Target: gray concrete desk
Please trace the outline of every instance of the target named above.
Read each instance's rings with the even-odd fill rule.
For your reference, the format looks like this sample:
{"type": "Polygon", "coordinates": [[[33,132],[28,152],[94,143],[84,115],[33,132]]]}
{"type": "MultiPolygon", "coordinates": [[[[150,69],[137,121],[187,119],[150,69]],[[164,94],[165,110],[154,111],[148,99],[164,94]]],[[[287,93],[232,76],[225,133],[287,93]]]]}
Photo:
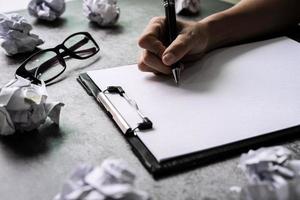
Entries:
{"type": "MultiPolygon", "coordinates": [[[[38,132],[20,136],[0,138],[0,200],[39,200],[52,199],[61,188],[63,182],[70,174],[74,167],[81,163],[99,164],[107,157],[124,158],[134,169],[138,173],[137,186],[146,191],[155,199],[182,199],[187,200],[206,199],[227,199],[230,185],[244,185],[246,180],[237,166],[238,159],[235,158],[200,167],[194,170],[157,181],[152,178],[132,152],[126,141],[96,103],[83,89],[76,81],[78,74],[85,71],[135,63],[139,52],[137,45],[138,37],[151,17],[163,14],[163,9],[159,0],[154,1],[140,0],[125,0],[119,2],[121,9],[121,17],[118,25],[113,28],[102,29],[90,23],[82,14],[81,1],[68,2],[66,12],[61,19],[53,23],[43,23],[34,19],[28,15],[26,11],[20,11],[34,26],[33,32],[37,34],[46,41],[42,48],[52,47],[60,43],[70,34],[80,31],[89,31],[100,45],[101,51],[98,58],[94,58],[88,61],[72,61],[60,82],[48,87],[48,92],[51,98],[64,102],[65,106],[62,110],[60,128],[51,127],[47,129],[42,126],[38,132]]],[[[10,58],[0,53],[0,84],[3,85],[13,78],[15,71],[26,55],[10,58]]],[[[228,4],[212,0],[202,0],[202,16],[227,8],[228,4]]],[[[286,145],[300,151],[298,140],[286,145]]]]}

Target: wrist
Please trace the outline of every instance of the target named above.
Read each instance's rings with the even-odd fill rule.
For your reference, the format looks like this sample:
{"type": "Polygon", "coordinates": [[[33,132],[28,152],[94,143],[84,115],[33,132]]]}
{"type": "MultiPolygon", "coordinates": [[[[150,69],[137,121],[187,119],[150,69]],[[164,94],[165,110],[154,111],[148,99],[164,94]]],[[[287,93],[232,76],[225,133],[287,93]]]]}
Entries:
{"type": "Polygon", "coordinates": [[[226,22],[228,17],[226,13],[225,12],[221,12],[212,15],[198,22],[204,25],[202,26],[205,27],[206,31],[207,39],[207,51],[210,51],[215,49],[226,45],[231,43],[232,41],[233,31],[231,25],[226,22]]]}

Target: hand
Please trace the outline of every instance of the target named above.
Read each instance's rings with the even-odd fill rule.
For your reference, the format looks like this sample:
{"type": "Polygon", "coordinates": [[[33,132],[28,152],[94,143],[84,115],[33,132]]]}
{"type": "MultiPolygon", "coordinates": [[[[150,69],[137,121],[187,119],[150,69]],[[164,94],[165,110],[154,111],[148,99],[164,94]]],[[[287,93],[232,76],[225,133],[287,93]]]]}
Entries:
{"type": "Polygon", "coordinates": [[[142,54],[139,59],[138,66],[141,71],[149,72],[167,74],[165,75],[171,74],[171,68],[170,66],[180,60],[182,62],[194,61],[201,58],[204,53],[208,50],[209,42],[207,27],[205,23],[197,22],[177,21],[178,35],[176,39],[167,47],[166,47],[164,42],[167,37],[165,31],[165,17],[155,17],[150,21],[141,37],[140,38],[138,44],[143,50],[142,54]]]}

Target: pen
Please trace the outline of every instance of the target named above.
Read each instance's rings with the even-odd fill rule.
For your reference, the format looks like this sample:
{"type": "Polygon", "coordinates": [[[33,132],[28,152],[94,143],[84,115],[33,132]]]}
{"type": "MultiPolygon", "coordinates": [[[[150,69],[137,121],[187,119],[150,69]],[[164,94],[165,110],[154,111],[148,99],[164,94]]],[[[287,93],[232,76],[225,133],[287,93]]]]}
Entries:
{"type": "MultiPolygon", "coordinates": [[[[176,39],[177,35],[176,17],[175,8],[175,4],[174,0],[164,0],[165,15],[166,19],[165,19],[167,35],[168,36],[167,40],[168,44],[166,45],[169,45],[176,39]]],[[[181,63],[177,62],[171,66],[172,70],[173,77],[175,81],[176,84],[179,84],[180,75],[181,71],[181,63]]]]}

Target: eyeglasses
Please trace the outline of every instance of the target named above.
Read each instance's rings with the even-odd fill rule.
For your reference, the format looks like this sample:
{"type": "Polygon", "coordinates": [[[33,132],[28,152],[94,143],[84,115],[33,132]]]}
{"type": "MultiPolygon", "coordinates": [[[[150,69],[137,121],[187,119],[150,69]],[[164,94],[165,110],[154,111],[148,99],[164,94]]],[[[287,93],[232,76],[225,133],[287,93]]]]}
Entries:
{"type": "Polygon", "coordinates": [[[97,53],[100,49],[98,45],[92,37],[88,32],[78,32],[67,37],[62,44],[60,44],[53,48],[45,49],[35,53],[25,60],[17,70],[16,75],[20,76],[29,80],[34,84],[41,84],[42,79],[46,85],[49,85],[66,70],[66,60],[72,58],[82,60],[89,58],[97,53]]]}

